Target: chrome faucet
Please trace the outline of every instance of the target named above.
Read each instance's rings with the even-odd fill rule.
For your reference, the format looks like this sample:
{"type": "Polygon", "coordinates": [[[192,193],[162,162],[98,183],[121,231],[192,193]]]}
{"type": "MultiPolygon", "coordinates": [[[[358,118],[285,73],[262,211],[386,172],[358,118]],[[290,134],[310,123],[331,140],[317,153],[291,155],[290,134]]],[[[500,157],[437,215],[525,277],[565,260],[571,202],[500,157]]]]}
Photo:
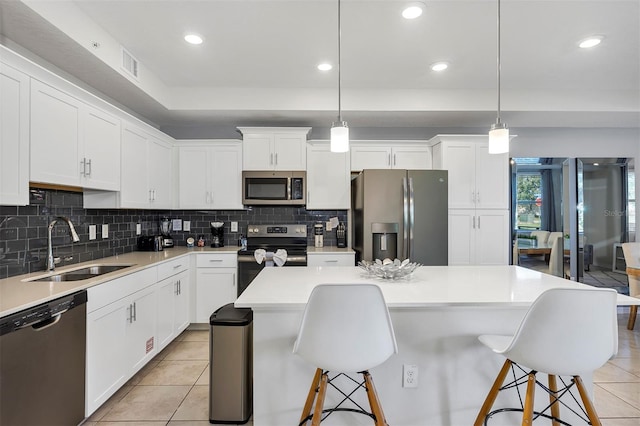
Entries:
{"type": "Polygon", "coordinates": [[[69,218],[61,216],[58,216],[56,219],[52,220],[48,226],[48,247],[47,264],[46,269],[49,271],[54,271],[55,267],[55,260],[53,255],[52,244],[52,231],[54,226],[59,219],[67,223],[69,227],[71,235],[73,242],[77,242],[81,240],[76,232],[73,224],[69,218]]]}

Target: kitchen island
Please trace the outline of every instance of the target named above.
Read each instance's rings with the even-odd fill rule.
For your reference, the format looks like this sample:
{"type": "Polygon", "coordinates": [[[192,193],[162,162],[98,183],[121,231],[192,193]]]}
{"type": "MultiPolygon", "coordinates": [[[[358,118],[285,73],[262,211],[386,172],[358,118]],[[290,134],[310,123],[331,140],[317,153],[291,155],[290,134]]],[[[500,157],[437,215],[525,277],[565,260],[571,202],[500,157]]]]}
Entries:
{"type": "MultiPolygon", "coordinates": [[[[397,339],[399,352],[380,366],[371,370],[389,424],[396,426],[459,426],[472,424],[492,383],[504,360],[479,343],[476,337],[481,334],[513,334],[530,305],[543,290],[556,287],[587,287],[581,284],[517,266],[434,266],[419,268],[408,280],[386,281],[368,276],[358,267],[337,267],[265,268],[238,299],[234,306],[252,308],[254,312],[253,334],[254,426],[276,426],[297,424],[315,368],[293,354],[292,350],[304,308],[313,287],[322,283],[362,283],[373,282],[380,285],[388,305],[397,339]],[[402,388],[402,371],[405,364],[416,365],[419,369],[417,388],[402,388]]],[[[367,417],[349,413],[336,413],[322,424],[333,425],[349,425],[372,424],[367,417]]],[[[519,424],[512,415],[507,414],[492,418],[491,426],[519,424]]],[[[517,406],[517,397],[512,394],[512,398],[500,395],[495,406],[517,406]]],[[[640,300],[618,295],[618,306],[638,304],[640,300]]],[[[335,404],[337,395],[329,393],[325,406],[335,404]]],[[[536,402],[544,404],[549,400],[541,395],[536,402]]],[[[593,378],[582,376],[590,388],[593,378]]],[[[366,398],[358,400],[367,407],[366,398]]]]}

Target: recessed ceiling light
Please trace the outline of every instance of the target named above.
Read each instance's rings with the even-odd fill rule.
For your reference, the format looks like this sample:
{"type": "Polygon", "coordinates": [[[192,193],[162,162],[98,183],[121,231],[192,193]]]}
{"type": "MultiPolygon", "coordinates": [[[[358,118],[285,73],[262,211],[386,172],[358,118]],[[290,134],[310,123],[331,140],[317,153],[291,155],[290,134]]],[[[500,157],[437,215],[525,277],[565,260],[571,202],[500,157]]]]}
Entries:
{"type": "Polygon", "coordinates": [[[196,34],[186,34],[184,38],[185,41],[191,44],[198,45],[203,43],[203,38],[200,36],[196,34]]]}
{"type": "Polygon", "coordinates": [[[600,44],[602,40],[602,36],[594,36],[582,40],[581,42],[580,40],[579,47],[582,48],[591,48],[596,46],[600,44]]]}
{"type": "Polygon", "coordinates": [[[422,15],[424,9],[424,5],[421,3],[412,3],[403,9],[402,14],[402,16],[406,19],[413,19],[417,18],[422,15]]]}
{"type": "Polygon", "coordinates": [[[317,66],[318,70],[325,71],[331,70],[333,68],[331,64],[327,63],[322,63],[317,66]]]}
{"type": "Polygon", "coordinates": [[[448,67],[448,63],[444,62],[438,62],[433,64],[432,63],[431,68],[432,70],[438,72],[446,70],[448,67]]]}

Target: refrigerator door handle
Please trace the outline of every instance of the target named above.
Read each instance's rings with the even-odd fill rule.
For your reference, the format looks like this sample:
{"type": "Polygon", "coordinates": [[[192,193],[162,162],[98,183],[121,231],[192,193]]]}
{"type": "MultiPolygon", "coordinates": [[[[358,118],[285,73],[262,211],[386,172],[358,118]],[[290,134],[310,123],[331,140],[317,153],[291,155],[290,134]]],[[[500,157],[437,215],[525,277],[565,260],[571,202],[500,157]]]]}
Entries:
{"type": "Polygon", "coordinates": [[[414,248],[414,236],[415,214],[415,203],[413,182],[413,178],[410,177],[409,179],[409,238],[407,258],[411,258],[413,254],[414,248]]]}
{"type": "Polygon", "coordinates": [[[408,240],[409,224],[409,196],[407,178],[403,176],[403,182],[402,180],[403,188],[403,240],[402,251],[403,249],[402,257],[405,259],[409,258],[409,252],[408,254],[409,246],[408,240]]]}

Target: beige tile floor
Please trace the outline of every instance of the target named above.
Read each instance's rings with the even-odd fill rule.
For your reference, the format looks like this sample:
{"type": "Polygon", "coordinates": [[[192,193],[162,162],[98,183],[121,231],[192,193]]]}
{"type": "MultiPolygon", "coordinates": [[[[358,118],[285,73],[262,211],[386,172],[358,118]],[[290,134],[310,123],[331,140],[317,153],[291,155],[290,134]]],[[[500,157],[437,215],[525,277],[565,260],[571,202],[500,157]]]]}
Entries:
{"type": "MultiPolygon", "coordinates": [[[[208,426],[208,386],[209,382],[208,349],[208,331],[191,331],[187,330],[159,354],[83,424],[87,426],[208,426]]],[[[628,308],[621,308],[619,315],[619,354],[594,374],[594,386],[595,405],[604,426],[640,426],[640,323],[633,332],[626,329],[628,308]]]]}

